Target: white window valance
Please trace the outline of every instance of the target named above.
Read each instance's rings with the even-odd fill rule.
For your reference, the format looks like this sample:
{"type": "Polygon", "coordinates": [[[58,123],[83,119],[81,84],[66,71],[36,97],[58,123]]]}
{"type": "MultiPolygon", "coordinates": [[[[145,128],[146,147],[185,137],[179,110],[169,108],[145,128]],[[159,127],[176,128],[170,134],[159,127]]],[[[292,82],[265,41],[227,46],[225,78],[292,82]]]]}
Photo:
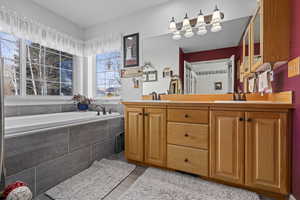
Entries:
{"type": "Polygon", "coordinates": [[[96,39],[90,40],[85,42],[84,53],[86,56],[97,54],[108,52],[121,51],[122,41],[121,42],[122,35],[119,33],[114,33],[100,37],[96,39]]]}
{"type": "Polygon", "coordinates": [[[121,34],[112,34],[99,38],[87,41],[80,40],[47,26],[26,17],[18,15],[17,13],[2,6],[0,9],[0,31],[6,32],[14,35],[20,38],[29,40],[54,49],[70,53],[71,54],[79,56],[86,56],[93,55],[104,52],[119,50],[121,49],[121,34]]]}

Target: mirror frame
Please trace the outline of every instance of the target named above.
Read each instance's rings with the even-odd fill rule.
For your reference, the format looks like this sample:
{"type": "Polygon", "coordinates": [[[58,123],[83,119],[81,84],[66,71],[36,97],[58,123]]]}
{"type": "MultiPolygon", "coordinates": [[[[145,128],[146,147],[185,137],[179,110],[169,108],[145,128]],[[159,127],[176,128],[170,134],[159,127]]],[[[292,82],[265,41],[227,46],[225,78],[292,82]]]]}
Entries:
{"type": "Polygon", "coordinates": [[[262,11],[261,6],[259,6],[256,11],[255,16],[252,18],[251,25],[250,24],[253,33],[251,37],[251,48],[252,48],[251,52],[253,56],[252,61],[252,72],[255,72],[256,69],[263,64],[263,21],[262,19],[263,15],[262,11]],[[260,14],[260,54],[261,58],[257,61],[255,62],[254,58],[255,54],[255,33],[254,35],[255,29],[255,21],[260,14]]]}

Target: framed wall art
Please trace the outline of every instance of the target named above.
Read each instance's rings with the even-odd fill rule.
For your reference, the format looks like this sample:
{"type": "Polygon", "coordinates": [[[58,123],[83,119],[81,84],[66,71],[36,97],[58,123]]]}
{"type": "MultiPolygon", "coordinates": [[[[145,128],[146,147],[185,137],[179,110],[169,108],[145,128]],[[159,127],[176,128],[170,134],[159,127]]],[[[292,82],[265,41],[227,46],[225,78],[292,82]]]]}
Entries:
{"type": "Polygon", "coordinates": [[[158,74],[156,70],[154,71],[148,71],[144,72],[143,77],[143,81],[146,82],[153,82],[158,81],[158,74]]]}
{"type": "Polygon", "coordinates": [[[222,84],[222,82],[215,82],[215,90],[222,90],[223,89],[222,84]]]}
{"type": "Polygon", "coordinates": [[[139,66],[139,33],[134,33],[136,34],[127,35],[123,37],[123,58],[124,68],[131,67],[135,67],[139,66]]]}

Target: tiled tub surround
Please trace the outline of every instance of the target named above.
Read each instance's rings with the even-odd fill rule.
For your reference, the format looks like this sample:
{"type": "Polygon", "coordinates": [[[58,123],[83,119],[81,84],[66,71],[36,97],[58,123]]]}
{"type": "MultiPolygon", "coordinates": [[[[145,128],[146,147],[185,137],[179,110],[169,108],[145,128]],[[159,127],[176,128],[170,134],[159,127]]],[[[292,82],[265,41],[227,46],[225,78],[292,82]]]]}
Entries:
{"type": "Polygon", "coordinates": [[[53,129],[53,127],[58,128],[66,127],[66,126],[83,124],[89,122],[95,122],[103,120],[120,116],[120,113],[114,113],[103,115],[102,113],[96,114],[98,113],[94,111],[90,112],[84,112],[74,111],[76,112],[71,112],[55,113],[49,114],[33,115],[23,116],[7,117],[5,120],[5,135],[7,136],[24,134],[24,133],[37,130],[44,130],[53,129]]]}
{"type": "Polygon", "coordinates": [[[57,184],[87,168],[95,160],[99,160],[114,153],[115,136],[124,132],[123,127],[123,117],[119,116],[111,119],[106,119],[101,121],[76,125],[55,129],[31,132],[17,135],[9,135],[5,137],[5,163],[7,177],[5,182],[8,184],[14,181],[19,180],[28,183],[35,196],[42,193],[57,184]]]}
{"type": "MultiPolygon", "coordinates": [[[[64,112],[68,112],[77,111],[77,107],[75,104],[71,103],[69,104],[57,104],[37,105],[11,105],[5,106],[5,115],[6,117],[19,116],[29,115],[46,114],[64,112]]],[[[107,110],[111,109],[114,112],[123,113],[123,106],[124,105],[115,103],[116,104],[106,103],[102,103],[104,104],[100,104],[105,106],[107,110]]]]}
{"type": "Polygon", "coordinates": [[[5,116],[7,117],[18,116],[31,115],[46,114],[64,112],[69,112],[76,111],[77,109],[76,105],[71,103],[69,104],[57,104],[37,105],[9,105],[5,106],[5,116]]]}

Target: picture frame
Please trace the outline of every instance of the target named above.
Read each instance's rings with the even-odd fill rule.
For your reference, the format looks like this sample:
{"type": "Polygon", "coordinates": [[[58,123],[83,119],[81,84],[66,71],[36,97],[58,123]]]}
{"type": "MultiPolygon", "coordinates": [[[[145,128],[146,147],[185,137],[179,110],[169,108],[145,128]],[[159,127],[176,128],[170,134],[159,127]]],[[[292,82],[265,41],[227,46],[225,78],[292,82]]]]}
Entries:
{"type": "Polygon", "coordinates": [[[146,82],[153,82],[158,81],[158,73],[155,69],[155,71],[150,71],[144,72],[143,77],[143,81],[146,82]]]}
{"type": "Polygon", "coordinates": [[[222,90],[223,89],[222,86],[222,82],[215,82],[215,90],[222,90]]]}
{"type": "Polygon", "coordinates": [[[137,67],[133,68],[121,69],[120,74],[121,78],[129,78],[142,76],[143,72],[143,70],[141,68],[137,67]]]}
{"type": "Polygon", "coordinates": [[[173,70],[170,69],[172,68],[167,67],[165,69],[164,67],[163,74],[163,78],[172,77],[173,75],[173,70]]]}
{"type": "Polygon", "coordinates": [[[150,82],[154,82],[158,80],[158,76],[157,71],[149,71],[147,74],[147,81],[150,82]]]}
{"type": "Polygon", "coordinates": [[[127,35],[123,37],[123,62],[124,68],[132,67],[136,67],[139,66],[139,33],[134,33],[136,34],[127,35]]]}

